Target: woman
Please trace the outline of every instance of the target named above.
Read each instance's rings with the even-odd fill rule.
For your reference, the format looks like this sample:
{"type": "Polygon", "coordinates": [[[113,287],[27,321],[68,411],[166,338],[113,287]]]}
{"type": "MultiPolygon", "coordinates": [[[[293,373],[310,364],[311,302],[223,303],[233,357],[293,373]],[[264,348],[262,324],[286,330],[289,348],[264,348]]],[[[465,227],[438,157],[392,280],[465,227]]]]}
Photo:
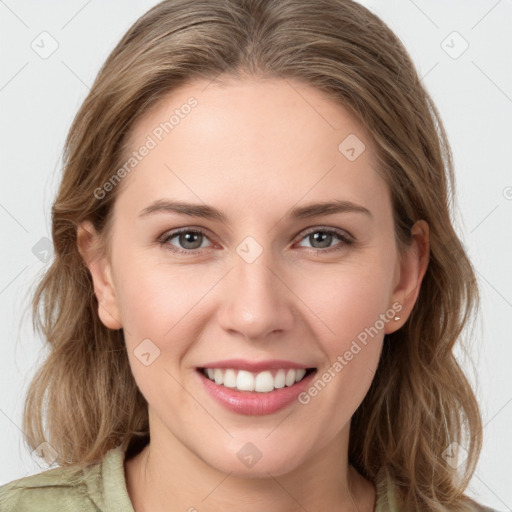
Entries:
{"type": "Polygon", "coordinates": [[[452,225],[449,210],[454,181],[450,150],[442,122],[405,49],[386,25],[363,6],[351,1],[166,0],[154,7],[132,26],[106,61],[74,121],[66,143],[64,176],[51,214],[56,257],[34,296],[34,311],[51,351],[31,384],[25,406],[24,428],[29,446],[62,466],[0,487],[1,510],[202,511],[465,511],[488,510],[464,495],[479,456],[482,440],[480,412],[473,391],[454,357],[453,348],[479,302],[475,273],[452,225]]]}

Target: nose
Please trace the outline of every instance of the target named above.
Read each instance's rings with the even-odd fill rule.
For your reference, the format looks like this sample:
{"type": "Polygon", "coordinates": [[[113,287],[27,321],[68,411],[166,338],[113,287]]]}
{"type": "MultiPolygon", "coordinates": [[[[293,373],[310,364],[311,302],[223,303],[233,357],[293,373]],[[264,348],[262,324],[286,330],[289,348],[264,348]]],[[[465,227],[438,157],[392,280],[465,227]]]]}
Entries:
{"type": "Polygon", "coordinates": [[[255,261],[249,263],[236,254],[234,258],[234,267],[226,278],[222,295],[222,305],[217,315],[222,328],[231,334],[238,333],[250,340],[263,340],[273,333],[280,332],[282,333],[292,329],[294,318],[293,311],[294,305],[293,301],[294,295],[287,281],[288,273],[283,270],[282,266],[277,265],[268,251],[264,251],[255,261]]]}

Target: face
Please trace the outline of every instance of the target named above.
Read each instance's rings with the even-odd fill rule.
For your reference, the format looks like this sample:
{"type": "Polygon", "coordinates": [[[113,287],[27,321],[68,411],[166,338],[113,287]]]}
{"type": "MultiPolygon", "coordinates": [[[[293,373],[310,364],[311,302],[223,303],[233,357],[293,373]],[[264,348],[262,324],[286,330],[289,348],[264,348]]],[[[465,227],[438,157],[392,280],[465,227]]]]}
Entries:
{"type": "Polygon", "coordinates": [[[367,392],[378,364],[384,336],[402,326],[414,302],[418,284],[418,266],[407,261],[401,267],[394,236],[391,199],[387,185],[375,170],[374,151],[368,136],[350,112],[308,85],[282,80],[250,79],[220,83],[197,81],[174,91],[136,125],[130,143],[131,150],[146,153],[122,180],[115,204],[111,238],[111,262],[91,265],[102,323],[111,328],[123,327],[132,373],[149,406],[151,443],[172,439],[213,468],[240,475],[281,474],[297,468],[318,453],[335,445],[348,431],[351,417],[367,392]],[[197,368],[214,368],[217,361],[236,360],[224,366],[238,371],[242,361],[264,363],[254,375],[268,367],[274,380],[258,376],[260,385],[275,384],[289,373],[285,363],[270,364],[271,359],[288,362],[291,368],[315,369],[295,384],[270,391],[241,391],[209,381],[197,368]],[[344,202],[346,208],[314,209],[310,205],[344,202]],[[198,207],[173,210],[170,202],[192,203],[198,207]],[[253,467],[240,461],[246,456],[261,457],[253,467]]]}

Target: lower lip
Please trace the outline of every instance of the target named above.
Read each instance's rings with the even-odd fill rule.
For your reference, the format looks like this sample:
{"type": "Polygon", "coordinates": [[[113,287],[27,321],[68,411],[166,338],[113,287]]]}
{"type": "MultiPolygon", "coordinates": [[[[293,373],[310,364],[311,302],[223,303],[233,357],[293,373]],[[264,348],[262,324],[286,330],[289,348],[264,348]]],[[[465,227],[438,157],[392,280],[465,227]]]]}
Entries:
{"type": "Polygon", "coordinates": [[[205,376],[200,370],[196,370],[207,392],[219,403],[229,410],[236,413],[247,415],[261,415],[272,414],[285,408],[295,401],[300,394],[306,390],[317,371],[315,370],[305,377],[298,383],[268,392],[245,392],[219,385],[205,376]]]}

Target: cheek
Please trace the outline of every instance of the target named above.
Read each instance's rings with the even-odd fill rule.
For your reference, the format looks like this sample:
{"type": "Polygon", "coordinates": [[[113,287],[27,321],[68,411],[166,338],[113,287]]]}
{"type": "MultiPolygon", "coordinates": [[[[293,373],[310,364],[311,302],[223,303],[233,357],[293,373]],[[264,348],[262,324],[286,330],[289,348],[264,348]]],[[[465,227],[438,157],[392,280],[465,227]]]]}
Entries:
{"type": "Polygon", "coordinates": [[[298,295],[307,298],[307,305],[318,319],[312,323],[318,326],[313,336],[317,339],[328,360],[325,367],[318,372],[314,394],[324,386],[331,390],[324,394],[322,400],[329,403],[339,422],[344,423],[360,404],[368,390],[379,362],[386,322],[392,322],[394,315],[390,307],[390,297],[392,290],[392,277],[388,267],[392,264],[391,260],[365,258],[357,261],[338,266],[331,271],[311,274],[303,284],[298,295]],[[341,403],[345,404],[346,408],[336,407],[341,403]]]}
{"type": "Polygon", "coordinates": [[[132,261],[130,268],[126,267],[119,274],[120,282],[118,299],[124,330],[125,341],[133,376],[139,389],[151,405],[159,409],[158,403],[162,408],[166,398],[171,396],[175,407],[181,406],[184,399],[181,387],[180,365],[188,350],[199,335],[200,322],[195,321],[200,299],[212,285],[211,279],[206,279],[199,273],[188,269],[159,265],[138,264],[132,261]],[[166,393],[161,393],[164,388],[166,393]]]}
{"type": "Polygon", "coordinates": [[[390,306],[390,299],[392,291],[392,281],[391,271],[387,270],[388,262],[367,260],[337,266],[330,270],[310,274],[305,282],[297,283],[298,295],[306,298],[305,302],[318,319],[318,323],[321,327],[321,339],[331,340],[328,344],[331,352],[342,349],[346,344],[365,330],[377,325],[378,330],[383,330],[382,324],[377,322],[382,314],[386,313],[390,306]]]}
{"type": "Polygon", "coordinates": [[[170,264],[160,261],[145,260],[141,257],[131,259],[118,267],[118,303],[125,332],[127,346],[133,351],[142,340],[148,338],[154,342],[163,353],[172,349],[173,360],[179,359],[193,339],[197,338],[198,332],[194,331],[200,327],[200,323],[196,319],[203,309],[202,301],[219,278],[213,271],[201,270],[198,266],[170,264]]]}
{"type": "MultiPolygon", "coordinates": [[[[338,272],[338,277],[309,279],[308,305],[318,318],[312,324],[319,326],[313,334],[326,357],[325,366],[321,367],[303,399],[305,404],[310,400],[314,411],[316,406],[329,413],[331,424],[330,431],[333,436],[338,426],[346,423],[361,403],[368,391],[378,365],[384,337],[382,316],[389,312],[386,279],[379,279],[376,275],[352,268],[350,272],[338,272]]],[[[393,321],[386,317],[386,321],[393,321]]]]}

